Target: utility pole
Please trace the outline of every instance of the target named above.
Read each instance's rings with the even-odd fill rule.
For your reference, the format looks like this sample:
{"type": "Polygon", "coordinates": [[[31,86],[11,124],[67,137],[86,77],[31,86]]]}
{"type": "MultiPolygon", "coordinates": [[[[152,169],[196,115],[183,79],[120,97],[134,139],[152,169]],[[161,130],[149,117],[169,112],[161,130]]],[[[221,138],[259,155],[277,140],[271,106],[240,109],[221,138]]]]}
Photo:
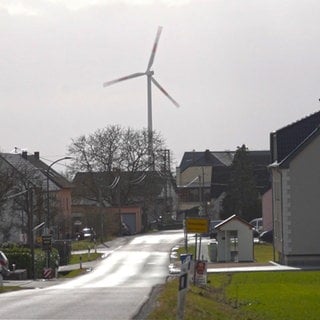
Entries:
{"type": "Polygon", "coordinates": [[[31,275],[34,280],[36,278],[35,271],[35,251],[34,242],[33,223],[34,225],[33,216],[33,189],[29,187],[28,188],[26,195],[26,204],[28,220],[28,241],[31,253],[31,275]]]}

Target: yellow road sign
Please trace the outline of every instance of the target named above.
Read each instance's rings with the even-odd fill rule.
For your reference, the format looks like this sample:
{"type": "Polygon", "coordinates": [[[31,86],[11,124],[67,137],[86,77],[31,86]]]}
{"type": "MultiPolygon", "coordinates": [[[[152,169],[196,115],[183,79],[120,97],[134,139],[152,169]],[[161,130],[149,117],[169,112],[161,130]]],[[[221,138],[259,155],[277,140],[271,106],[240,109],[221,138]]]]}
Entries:
{"type": "Polygon", "coordinates": [[[186,232],[191,233],[207,233],[209,230],[209,220],[204,218],[190,218],[186,219],[186,232]]]}

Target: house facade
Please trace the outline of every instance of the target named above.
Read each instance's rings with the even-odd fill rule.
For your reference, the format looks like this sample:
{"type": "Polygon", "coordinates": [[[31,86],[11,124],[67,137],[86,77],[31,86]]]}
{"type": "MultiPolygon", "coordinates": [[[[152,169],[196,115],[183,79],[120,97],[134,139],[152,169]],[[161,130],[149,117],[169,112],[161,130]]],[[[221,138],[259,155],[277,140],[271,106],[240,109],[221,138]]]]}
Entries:
{"type": "Polygon", "coordinates": [[[72,185],[61,175],[51,168],[47,174],[49,166],[39,159],[39,152],[36,152],[32,155],[28,155],[26,151],[21,154],[14,154],[4,153],[0,154],[0,159],[6,163],[7,171],[11,168],[16,173],[15,180],[6,202],[2,207],[3,211],[2,215],[6,216],[5,220],[8,225],[4,230],[11,230],[9,235],[2,232],[2,238],[0,234],[0,241],[5,241],[27,243],[32,237],[37,235],[31,232],[34,226],[47,221],[47,217],[48,203],[50,207],[50,231],[55,238],[69,238],[71,230],[71,191],[72,185]]]}
{"type": "Polygon", "coordinates": [[[115,171],[113,172],[78,172],[73,180],[74,188],[72,196],[73,200],[72,207],[73,233],[76,231],[79,225],[86,227],[92,227],[96,230],[98,237],[104,237],[111,234],[116,235],[121,234],[121,227],[125,224],[132,234],[141,232],[146,229],[152,222],[157,221],[170,220],[176,209],[176,197],[174,181],[172,177],[150,171],[146,172],[125,172],[115,171]]]}
{"type": "Polygon", "coordinates": [[[251,262],[254,260],[253,233],[252,226],[248,222],[235,215],[233,215],[226,219],[216,226],[217,234],[217,262],[251,262]]]}
{"type": "Polygon", "coordinates": [[[22,152],[22,157],[26,159],[32,165],[45,175],[46,185],[48,193],[46,196],[49,196],[50,214],[50,220],[51,231],[56,239],[69,239],[71,236],[71,209],[72,201],[71,196],[73,187],[72,183],[59,173],[40,159],[40,153],[38,152],[29,155],[25,152],[22,152]]]}
{"type": "Polygon", "coordinates": [[[279,130],[271,134],[271,149],[273,162],[271,166],[272,180],[273,219],[274,239],[274,246],[277,257],[280,263],[288,265],[309,266],[320,265],[320,248],[318,244],[318,227],[320,224],[320,204],[319,200],[320,196],[320,172],[319,168],[320,150],[320,111],[279,130]]]}
{"type": "Polygon", "coordinates": [[[262,231],[266,231],[273,230],[273,224],[272,205],[272,188],[270,187],[262,196],[262,216],[263,222],[262,227],[262,231]]]}
{"type": "MultiPolygon", "coordinates": [[[[222,210],[222,204],[230,177],[230,168],[236,151],[211,151],[207,150],[203,152],[194,151],[185,153],[182,159],[180,166],[176,168],[176,174],[178,198],[178,213],[191,216],[208,216],[211,220],[216,220],[220,219],[220,213],[222,210]]],[[[253,165],[254,174],[257,187],[261,195],[267,188],[270,183],[269,174],[267,167],[270,163],[270,151],[249,151],[249,157],[253,165]]]]}

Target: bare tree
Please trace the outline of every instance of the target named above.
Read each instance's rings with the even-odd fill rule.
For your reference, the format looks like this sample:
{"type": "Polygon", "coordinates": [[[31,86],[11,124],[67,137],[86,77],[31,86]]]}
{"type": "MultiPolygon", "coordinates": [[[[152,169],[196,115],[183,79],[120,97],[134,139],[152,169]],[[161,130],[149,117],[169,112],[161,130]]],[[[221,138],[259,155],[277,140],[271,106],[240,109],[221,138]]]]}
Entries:
{"type": "Polygon", "coordinates": [[[153,172],[152,179],[157,175],[157,171],[163,170],[163,150],[166,149],[164,141],[160,134],[155,132],[153,134],[153,156],[150,160],[149,145],[149,138],[147,130],[136,130],[132,128],[123,128],[118,125],[110,125],[91,134],[86,136],[83,135],[73,140],[68,150],[70,155],[75,159],[71,165],[71,170],[74,174],[78,172],[75,182],[78,186],[79,195],[74,193],[74,198],[85,196],[86,200],[96,202],[98,207],[103,207],[107,205],[125,205],[133,203],[134,194],[137,194],[137,189],[144,187],[145,198],[139,201],[146,201],[148,191],[152,194],[152,189],[154,189],[156,184],[150,184],[146,187],[146,176],[153,172]],[[78,171],[86,173],[82,176],[78,171]],[[85,188],[85,192],[81,192],[81,188],[85,188]]]}
{"type": "Polygon", "coordinates": [[[29,165],[28,162],[22,160],[20,155],[14,154],[0,154],[0,218],[1,222],[0,227],[0,232],[2,235],[3,241],[8,241],[13,234],[23,233],[27,234],[27,229],[31,228],[30,222],[35,218],[42,219],[43,211],[43,207],[38,203],[42,202],[43,194],[42,189],[44,180],[40,178],[39,172],[29,165]],[[34,203],[28,203],[29,199],[29,191],[32,191],[36,196],[34,199],[34,203]],[[31,213],[36,217],[30,217],[31,213]]]}
{"type": "Polygon", "coordinates": [[[92,134],[87,136],[83,135],[77,138],[73,139],[71,144],[68,149],[70,155],[75,159],[71,165],[71,171],[75,172],[80,171],[96,171],[111,172],[114,167],[119,167],[120,159],[120,146],[123,133],[121,127],[116,125],[112,125],[103,129],[99,129],[92,134]]]}
{"type": "MultiPolygon", "coordinates": [[[[100,129],[87,136],[83,135],[73,140],[68,149],[70,155],[75,159],[71,165],[72,172],[83,171],[111,172],[115,169],[128,172],[145,171],[150,170],[150,161],[148,151],[148,130],[135,130],[129,127],[124,129],[118,125],[111,125],[105,128],[100,129]]],[[[153,136],[154,146],[153,148],[154,152],[152,164],[156,168],[160,166],[159,159],[161,159],[161,150],[165,149],[164,141],[159,133],[154,132],[153,136]]]]}

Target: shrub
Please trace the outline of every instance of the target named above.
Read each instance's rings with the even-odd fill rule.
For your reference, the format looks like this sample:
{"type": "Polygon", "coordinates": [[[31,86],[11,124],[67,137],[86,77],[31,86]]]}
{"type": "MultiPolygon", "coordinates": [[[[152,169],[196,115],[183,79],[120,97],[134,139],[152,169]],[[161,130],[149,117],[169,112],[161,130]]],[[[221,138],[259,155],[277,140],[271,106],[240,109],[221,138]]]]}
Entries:
{"type": "MultiPolygon", "coordinates": [[[[32,256],[30,248],[14,244],[3,244],[0,250],[4,252],[8,259],[10,268],[12,271],[12,266],[14,263],[17,269],[26,269],[27,271],[28,278],[32,278],[32,256]]],[[[45,268],[47,260],[47,252],[40,249],[35,249],[34,265],[35,269],[35,278],[43,278],[43,269],[45,268]]],[[[59,254],[57,250],[53,248],[50,253],[50,257],[49,262],[50,262],[49,267],[55,269],[59,263],[59,254]]]]}

